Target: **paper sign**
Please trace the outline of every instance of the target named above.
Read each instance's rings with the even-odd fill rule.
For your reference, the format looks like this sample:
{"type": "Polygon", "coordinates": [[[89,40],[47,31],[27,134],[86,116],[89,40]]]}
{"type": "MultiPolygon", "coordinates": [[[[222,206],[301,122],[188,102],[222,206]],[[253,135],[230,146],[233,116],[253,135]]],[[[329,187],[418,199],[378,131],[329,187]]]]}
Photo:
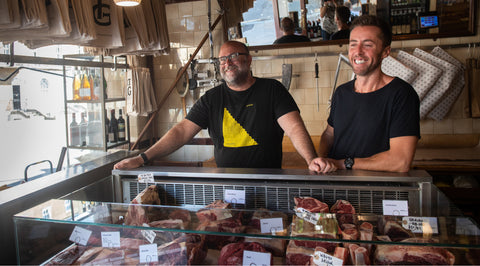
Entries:
{"type": "Polygon", "coordinates": [[[383,215],[404,216],[408,216],[408,201],[398,200],[383,200],[383,215]]]}
{"type": "Polygon", "coordinates": [[[343,264],[343,260],[340,259],[320,251],[315,251],[313,257],[313,261],[315,265],[319,265],[338,266],[342,266],[343,264]]]}
{"type": "Polygon", "coordinates": [[[317,224],[319,219],[320,219],[320,214],[318,213],[313,213],[303,208],[296,208],[295,211],[297,216],[300,218],[313,224],[317,224]]]}
{"type": "Polygon", "coordinates": [[[148,244],[146,245],[140,245],[139,248],[139,253],[140,263],[145,263],[156,262],[158,261],[157,244],[148,244]]]}
{"type": "Polygon", "coordinates": [[[250,266],[255,265],[260,266],[269,266],[271,261],[271,253],[257,252],[245,250],[244,249],[243,258],[243,265],[246,266],[250,266]]]}
{"type": "Polygon", "coordinates": [[[143,173],[138,175],[138,182],[141,183],[154,183],[154,177],[153,173],[143,173]]]}
{"type": "Polygon", "coordinates": [[[102,247],[113,248],[119,248],[120,246],[120,232],[116,231],[111,231],[113,232],[101,232],[102,247]]]}
{"type": "Polygon", "coordinates": [[[269,218],[265,219],[261,219],[260,221],[261,229],[261,233],[270,233],[275,236],[275,232],[283,231],[284,230],[283,223],[283,219],[281,218],[269,218]]]}
{"type": "Polygon", "coordinates": [[[402,225],[404,228],[409,230],[414,233],[421,233],[438,234],[438,227],[437,218],[435,217],[403,217],[402,220],[402,225]]]}
{"type": "MultiPolygon", "coordinates": [[[[141,233],[144,238],[150,243],[154,243],[153,242],[156,236],[156,233],[152,230],[141,230],[141,233]]],[[[149,225],[145,223],[143,223],[143,227],[149,227],[149,225]]]]}
{"type": "Polygon", "coordinates": [[[224,193],[224,201],[230,203],[241,204],[245,204],[245,191],[243,190],[230,190],[226,189],[224,193]]]}
{"type": "Polygon", "coordinates": [[[76,226],[73,231],[69,239],[71,241],[84,246],[87,244],[92,232],[93,231],[88,230],[78,226],[76,226]]]}

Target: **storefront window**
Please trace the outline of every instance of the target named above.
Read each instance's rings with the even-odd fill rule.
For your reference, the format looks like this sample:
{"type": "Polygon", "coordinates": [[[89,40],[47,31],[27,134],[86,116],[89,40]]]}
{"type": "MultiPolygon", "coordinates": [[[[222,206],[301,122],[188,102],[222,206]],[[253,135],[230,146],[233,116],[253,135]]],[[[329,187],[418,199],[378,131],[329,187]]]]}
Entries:
{"type": "Polygon", "coordinates": [[[245,37],[249,45],[256,45],[271,44],[276,38],[276,34],[272,0],[256,0],[254,3],[254,7],[249,10],[243,14],[243,22],[241,22],[243,37],[245,37]]]}

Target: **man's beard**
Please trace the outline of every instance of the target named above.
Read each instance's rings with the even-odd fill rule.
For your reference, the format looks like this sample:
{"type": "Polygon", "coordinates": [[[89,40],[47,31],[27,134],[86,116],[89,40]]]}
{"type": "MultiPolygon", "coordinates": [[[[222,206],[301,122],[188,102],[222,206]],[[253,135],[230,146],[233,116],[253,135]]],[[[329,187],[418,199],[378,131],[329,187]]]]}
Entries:
{"type": "Polygon", "coordinates": [[[232,75],[228,75],[224,73],[228,70],[228,68],[221,71],[221,75],[227,84],[228,85],[239,86],[246,82],[249,74],[250,69],[243,69],[237,66],[230,66],[229,68],[236,68],[237,72],[232,75]]]}

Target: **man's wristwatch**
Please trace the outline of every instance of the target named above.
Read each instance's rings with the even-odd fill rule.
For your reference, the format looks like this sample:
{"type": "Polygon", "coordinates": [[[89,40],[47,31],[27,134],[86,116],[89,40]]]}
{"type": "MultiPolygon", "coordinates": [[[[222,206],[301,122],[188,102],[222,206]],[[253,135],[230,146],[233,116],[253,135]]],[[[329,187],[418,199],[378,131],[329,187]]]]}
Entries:
{"type": "Polygon", "coordinates": [[[354,164],[354,159],[349,157],[345,159],[344,162],[345,167],[347,170],[351,170],[354,164]]]}
{"type": "Polygon", "coordinates": [[[143,163],[144,165],[148,163],[149,161],[149,160],[145,153],[140,153],[140,155],[142,158],[144,162],[143,163]]]}

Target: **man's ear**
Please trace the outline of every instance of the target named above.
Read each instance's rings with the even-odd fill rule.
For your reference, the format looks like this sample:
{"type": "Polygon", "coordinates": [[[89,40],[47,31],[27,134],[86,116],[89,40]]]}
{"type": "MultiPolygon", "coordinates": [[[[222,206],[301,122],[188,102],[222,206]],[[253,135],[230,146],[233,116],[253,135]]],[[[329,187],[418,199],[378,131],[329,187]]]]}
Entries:
{"type": "Polygon", "coordinates": [[[382,54],[382,59],[388,57],[391,51],[391,46],[388,46],[384,48],[382,54]]]}

